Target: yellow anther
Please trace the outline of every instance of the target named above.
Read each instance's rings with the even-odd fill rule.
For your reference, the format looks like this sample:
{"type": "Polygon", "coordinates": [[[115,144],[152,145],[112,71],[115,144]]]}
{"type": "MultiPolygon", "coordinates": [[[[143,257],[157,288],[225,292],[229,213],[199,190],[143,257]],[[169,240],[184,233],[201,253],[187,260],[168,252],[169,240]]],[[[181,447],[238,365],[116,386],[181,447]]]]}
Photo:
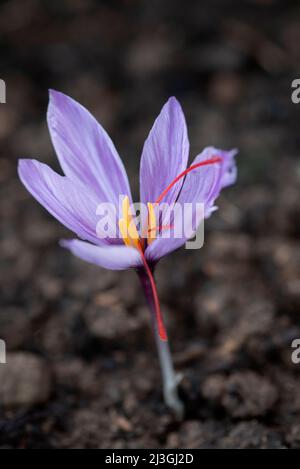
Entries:
{"type": "Polygon", "coordinates": [[[122,217],[119,221],[119,228],[124,242],[126,246],[132,247],[139,248],[139,234],[136,227],[130,208],[130,202],[128,196],[125,196],[122,202],[122,217]]]}
{"type": "Polygon", "coordinates": [[[148,244],[151,244],[156,238],[156,218],[154,204],[150,203],[147,204],[148,208],[148,227],[147,234],[148,244]]]}

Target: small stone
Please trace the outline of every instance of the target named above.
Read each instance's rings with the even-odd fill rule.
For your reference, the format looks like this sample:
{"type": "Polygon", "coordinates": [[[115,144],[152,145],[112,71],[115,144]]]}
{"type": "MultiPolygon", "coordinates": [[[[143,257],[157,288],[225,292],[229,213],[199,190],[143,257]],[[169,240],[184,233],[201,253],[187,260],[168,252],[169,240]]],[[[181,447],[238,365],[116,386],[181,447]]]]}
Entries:
{"type": "Polygon", "coordinates": [[[132,431],[132,426],[129,420],[123,416],[119,416],[121,415],[117,416],[116,417],[116,423],[119,429],[127,433],[132,431]]]}
{"type": "Polygon", "coordinates": [[[52,385],[51,379],[51,375],[44,360],[32,354],[25,352],[19,352],[17,353],[11,353],[7,355],[7,363],[0,366],[0,404],[6,407],[25,406],[31,406],[46,402],[50,397],[52,385]]]}

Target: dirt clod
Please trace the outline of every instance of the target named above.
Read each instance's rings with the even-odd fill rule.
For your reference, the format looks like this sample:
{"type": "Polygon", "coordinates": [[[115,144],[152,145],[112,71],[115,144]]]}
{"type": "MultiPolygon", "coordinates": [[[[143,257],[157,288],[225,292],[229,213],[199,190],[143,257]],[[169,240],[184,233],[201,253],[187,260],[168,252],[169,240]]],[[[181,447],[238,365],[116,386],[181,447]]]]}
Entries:
{"type": "Polygon", "coordinates": [[[7,363],[0,366],[0,402],[6,407],[23,406],[27,407],[47,402],[50,396],[52,387],[51,376],[48,368],[43,360],[35,355],[23,352],[11,353],[7,355],[7,363]]]}

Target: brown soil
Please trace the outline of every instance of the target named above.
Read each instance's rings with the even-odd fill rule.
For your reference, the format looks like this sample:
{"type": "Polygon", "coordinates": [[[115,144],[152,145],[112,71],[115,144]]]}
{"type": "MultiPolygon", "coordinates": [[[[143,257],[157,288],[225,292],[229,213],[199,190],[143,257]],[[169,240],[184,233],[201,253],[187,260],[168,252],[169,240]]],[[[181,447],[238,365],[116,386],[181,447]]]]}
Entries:
{"type": "Polygon", "coordinates": [[[300,366],[291,362],[291,340],[300,337],[300,282],[299,127],[300,107],[291,103],[291,81],[296,77],[299,60],[300,12],[298,1],[191,1],[183,11],[181,2],[113,1],[64,1],[44,2],[33,0],[0,3],[0,31],[1,77],[7,82],[7,104],[0,104],[0,286],[0,338],[6,340],[9,352],[7,365],[0,365],[0,448],[300,448],[300,366]],[[70,235],[28,195],[16,177],[17,158],[29,155],[58,168],[45,124],[48,87],[59,89],[78,99],[98,117],[110,133],[122,155],[137,195],[139,157],[142,143],[164,100],[175,94],[183,104],[189,126],[192,156],[208,145],[240,148],[238,184],[219,198],[219,210],[206,224],[206,243],[200,251],[179,251],[160,263],[156,273],[163,311],[167,320],[176,367],[185,375],[179,392],[186,405],[186,419],[178,424],[163,406],[158,363],[150,327],[150,319],[135,272],[108,272],[82,262],[57,246],[59,238],[70,235]]]}

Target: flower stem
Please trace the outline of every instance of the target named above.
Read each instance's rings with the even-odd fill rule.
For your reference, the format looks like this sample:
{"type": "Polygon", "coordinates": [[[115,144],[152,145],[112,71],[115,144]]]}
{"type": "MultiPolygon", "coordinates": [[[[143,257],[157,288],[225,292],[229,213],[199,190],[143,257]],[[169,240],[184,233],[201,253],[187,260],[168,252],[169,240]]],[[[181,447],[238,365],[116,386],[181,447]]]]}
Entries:
{"type": "Polygon", "coordinates": [[[181,380],[181,375],[177,374],[174,369],[172,358],[168,341],[164,341],[160,338],[158,329],[155,318],[155,313],[154,300],[150,282],[147,274],[145,270],[140,270],[138,272],[146,299],[152,313],[152,321],[154,334],[157,347],[161,371],[162,375],[164,399],[165,403],[174,414],[178,420],[182,420],[184,413],[184,406],[178,395],[178,385],[181,380]]]}

